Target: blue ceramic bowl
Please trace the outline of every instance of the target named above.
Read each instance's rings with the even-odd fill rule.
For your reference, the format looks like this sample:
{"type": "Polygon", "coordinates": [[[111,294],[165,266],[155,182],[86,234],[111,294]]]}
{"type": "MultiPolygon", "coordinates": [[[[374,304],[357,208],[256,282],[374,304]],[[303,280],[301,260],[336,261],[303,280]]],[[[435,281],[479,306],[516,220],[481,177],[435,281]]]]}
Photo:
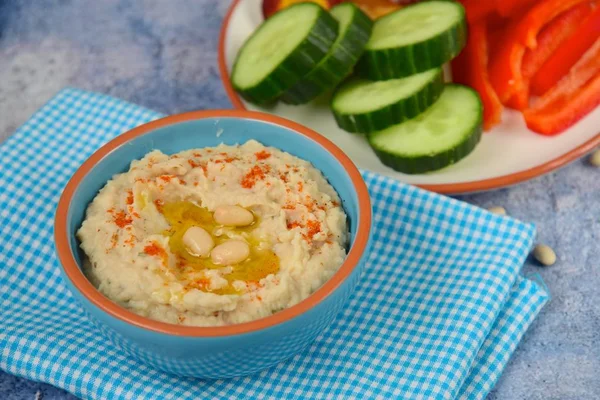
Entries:
{"type": "Polygon", "coordinates": [[[179,375],[203,378],[225,378],[251,374],[280,362],[303,350],[326,328],[341,309],[356,285],[368,254],[371,225],[371,208],[367,189],[357,169],[342,151],[325,138],[298,124],[270,115],[238,110],[193,112],[164,118],[141,126],[118,137],[93,154],[78,170],[65,188],[58,205],[55,224],[55,239],[57,252],[67,285],[86,310],[90,318],[113,343],[138,360],[158,369],[179,375]],[[104,297],[84,276],[81,269],[82,256],[75,234],[84,219],[86,208],[99,191],[113,175],[126,171],[132,160],[141,158],[154,148],[169,154],[192,148],[241,143],[254,138],[265,145],[275,147],[309,161],[324,174],[339,194],[349,219],[351,235],[350,249],[347,258],[336,274],[312,295],[298,304],[268,317],[247,323],[218,327],[190,327],[158,322],[135,314],[121,307],[104,297]]]}

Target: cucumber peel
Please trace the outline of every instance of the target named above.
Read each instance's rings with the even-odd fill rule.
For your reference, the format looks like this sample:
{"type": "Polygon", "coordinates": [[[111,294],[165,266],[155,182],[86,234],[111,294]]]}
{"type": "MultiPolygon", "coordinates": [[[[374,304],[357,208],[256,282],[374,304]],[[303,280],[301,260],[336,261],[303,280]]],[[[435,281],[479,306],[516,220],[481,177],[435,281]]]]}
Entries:
{"type": "Polygon", "coordinates": [[[280,100],[288,104],[305,104],[337,86],[343,79],[351,73],[354,66],[362,54],[371,34],[372,22],[369,17],[365,14],[354,3],[343,3],[334,7],[330,11],[331,15],[338,21],[339,29],[337,38],[327,55],[309,72],[284,93],[280,100]]]}
{"type": "Polygon", "coordinates": [[[314,3],[299,3],[280,11],[264,22],[249,38],[238,53],[231,76],[233,86],[246,100],[258,104],[267,104],[272,102],[296,84],[306,73],[314,68],[327,54],[337,37],[338,23],[326,10],[314,3]]]}
{"type": "Polygon", "coordinates": [[[360,79],[352,80],[340,87],[334,94],[331,107],[338,126],[349,132],[366,133],[381,130],[417,116],[430,107],[439,98],[444,88],[443,75],[440,67],[418,74],[404,78],[382,81],[371,81],[360,79]]]}
{"type": "Polygon", "coordinates": [[[356,68],[359,75],[372,80],[396,79],[425,71],[434,68],[440,67],[460,53],[466,44],[467,30],[465,11],[463,6],[458,2],[443,0],[432,0],[418,3],[408,6],[378,19],[374,24],[371,38],[366,46],[365,51],[356,68]]]}
{"type": "Polygon", "coordinates": [[[398,171],[409,174],[416,174],[441,169],[456,162],[470,154],[479,142],[482,134],[483,106],[478,94],[473,90],[465,86],[452,84],[447,85],[438,101],[422,114],[413,119],[378,132],[371,133],[368,137],[369,143],[377,155],[384,164],[398,171]]]}

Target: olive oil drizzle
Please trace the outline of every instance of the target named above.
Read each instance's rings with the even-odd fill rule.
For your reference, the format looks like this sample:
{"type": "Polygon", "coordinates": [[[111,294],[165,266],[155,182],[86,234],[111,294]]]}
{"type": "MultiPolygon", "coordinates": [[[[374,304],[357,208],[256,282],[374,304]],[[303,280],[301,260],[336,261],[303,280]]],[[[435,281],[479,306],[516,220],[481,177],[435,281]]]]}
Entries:
{"type": "Polygon", "coordinates": [[[231,284],[236,281],[243,281],[249,284],[257,284],[262,279],[279,271],[280,265],[279,257],[271,250],[261,249],[260,242],[252,234],[261,222],[255,215],[255,220],[252,224],[242,227],[226,227],[218,224],[214,221],[212,212],[189,201],[181,201],[179,202],[165,203],[161,208],[161,212],[170,225],[169,229],[163,233],[169,237],[169,247],[171,251],[177,258],[176,275],[180,280],[188,281],[187,287],[217,294],[237,294],[241,293],[231,284]],[[232,272],[222,275],[228,282],[227,286],[211,291],[207,279],[189,279],[195,273],[208,269],[221,269],[225,267],[213,263],[210,258],[197,257],[189,253],[182,239],[186,231],[194,225],[202,228],[212,235],[216,245],[229,240],[231,234],[238,234],[244,237],[250,246],[250,256],[241,263],[230,266],[232,272]]]}

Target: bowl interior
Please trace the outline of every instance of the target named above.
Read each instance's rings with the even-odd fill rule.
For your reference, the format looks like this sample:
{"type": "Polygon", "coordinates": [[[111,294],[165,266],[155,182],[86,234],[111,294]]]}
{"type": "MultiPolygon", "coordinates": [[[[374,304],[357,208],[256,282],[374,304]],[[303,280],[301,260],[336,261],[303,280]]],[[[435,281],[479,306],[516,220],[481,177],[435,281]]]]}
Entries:
{"type": "Polygon", "coordinates": [[[82,257],[75,235],[84,218],[87,207],[102,187],[116,174],[127,171],[132,160],[139,159],[152,150],[160,150],[167,155],[194,148],[211,147],[224,143],[229,145],[238,144],[254,139],[267,146],[273,146],[310,162],[321,171],[338,193],[348,217],[350,229],[350,246],[355,242],[359,219],[359,204],[357,192],[348,173],[332,154],[316,141],[293,130],[273,123],[248,118],[226,117],[213,117],[175,123],[161,127],[131,139],[112,151],[91,168],[83,178],[73,194],[67,217],[67,233],[69,238],[71,251],[80,267],[82,263],[82,257]]]}

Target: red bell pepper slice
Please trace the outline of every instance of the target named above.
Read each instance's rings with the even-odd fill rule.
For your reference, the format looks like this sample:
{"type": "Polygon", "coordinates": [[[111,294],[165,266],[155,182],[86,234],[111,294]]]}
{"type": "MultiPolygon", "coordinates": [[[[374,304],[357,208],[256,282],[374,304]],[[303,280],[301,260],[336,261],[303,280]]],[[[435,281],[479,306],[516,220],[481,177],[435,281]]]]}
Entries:
{"type": "Polygon", "coordinates": [[[593,9],[592,3],[585,3],[574,7],[560,15],[553,20],[539,32],[537,39],[537,47],[534,49],[528,49],[523,57],[522,70],[524,78],[532,78],[546,61],[565,39],[575,32],[580,23],[588,16],[593,9]]]}
{"type": "Polygon", "coordinates": [[[499,15],[503,17],[509,17],[514,16],[517,12],[522,11],[538,0],[496,0],[492,1],[488,0],[478,0],[484,2],[493,2],[496,10],[499,15]]]}
{"type": "Polygon", "coordinates": [[[523,84],[521,90],[513,94],[509,100],[505,102],[506,105],[517,110],[523,110],[527,108],[529,104],[530,88],[530,80],[561,43],[564,40],[577,29],[578,24],[589,15],[593,8],[591,3],[585,3],[576,6],[566,11],[554,19],[542,29],[537,38],[538,44],[535,49],[527,49],[523,57],[522,68],[523,84]]]}
{"type": "Polygon", "coordinates": [[[483,104],[484,114],[484,129],[488,130],[501,121],[503,106],[499,99],[490,82],[487,69],[488,65],[488,38],[485,23],[469,24],[469,35],[466,47],[452,62],[452,73],[454,82],[463,84],[471,87],[476,90],[479,94],[483,104]]]}
{"type": "Polygon", "coordinates": [[[600,38],[600,7],[597,7],[579,26],[573,34],[563,41],[560,45],[547,60],[531,81],[531,87],[532,93],[539,96],[545,93],[559,81],[562,77],[566,76],[569,71],[589,48],[600,38]]]}
{"type": "Polygon", "coordinates": [[[465,9],[468,22],[473,23],[478,22],[488,17],[497,10],[494,1],[488,0],[459,0],[465,9]]]}
{"type": "Polygon", "coordinates": [[[557,99],[558,97],[571,95],[593,78],[596,74],[600,74],[600,41],[595,43],[573,67],[567,76],[560,81],[547,93],[533,101],[533,107],[537,109],[543,107],[557,99]]]}
{"type": "Polygon", "coordinates": [[[525,16],[519,26],[518,36],[522,43],[529,48],[535,48],[537,44],[537,36],[541,29],[550,21],[565,11],[579,4],[591,1],[589,0],[542,0],[537,3],[525,16]]]}
{"type": "Polygon", "coordinates": [[[465,6],[468,21],[472,23],[479,22],[495,15],[505,18],[512,16],[518,12],[524,10],[538,0],[457,0],[465,6]]]}
{"type": "Polygon", "coordinates": [[[526,47],[535,48],[537,44],[537,36],[541,29],[550,21],[565,11],[579,4],[590,0],[542,0],[535,5],[518,21],[514,27],[509,27],[507,36],[491,63],[490,74],[490,80],[501,101],[506,104],[513,95],[527,90],[527,83],[523,77],[522,70],[522,62],[526,47]]]}
{"type": "Polygon", "coordinates": [[[524,116],[528,127],[535,132],[545,135],[555,135],[563,131],[573,125],[594,109],[600,104],[600,75],[599,75],[583,87],[571,97],[559,97],[545,107],[538,109],[529,109],[524,112],[524,116]]]}
{"type": "Polygon", "coordinates": [[[572,69],[568,75],[536,102],[532,108],[525,110],[523,114],[528,127],[532,130],[545,135],[555,135],[570,127],[594,109],[600,104],[600,40],[590,49],[572,69]]]}

